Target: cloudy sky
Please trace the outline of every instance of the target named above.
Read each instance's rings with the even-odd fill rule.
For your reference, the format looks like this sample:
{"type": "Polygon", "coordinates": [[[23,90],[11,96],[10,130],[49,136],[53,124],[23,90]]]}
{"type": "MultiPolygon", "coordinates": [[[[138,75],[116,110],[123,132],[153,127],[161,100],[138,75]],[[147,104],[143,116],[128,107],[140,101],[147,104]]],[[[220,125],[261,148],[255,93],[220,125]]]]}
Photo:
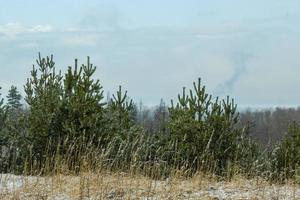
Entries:
{"type": "Polygon", "coordinates": [[[130,96],[136,101],[142,100],[145,104],[151,105],[158,104],[161,97],[167,101],[177,96],[183,86],[192,86],[192,82],[201,77],[209,92],[222,97],[229,95],[234,98],[241,107],[246,106],[254,107],[261,106],[291,106],[300,105],[300,0],[294,0],[162,0],[17,0],[0,0],[0,83],[4,96],[12,83],[22,89],[39,51],[44,57],[53,53],[58,69],[66,70],[67,66],[72,65],[75,57],[83,64],[86,60],[86,56],[90,56],[92,61],[98,68],[95,77],[100,79],[106,92],[114,93],[120,84],[127,89],[130,96]]]}

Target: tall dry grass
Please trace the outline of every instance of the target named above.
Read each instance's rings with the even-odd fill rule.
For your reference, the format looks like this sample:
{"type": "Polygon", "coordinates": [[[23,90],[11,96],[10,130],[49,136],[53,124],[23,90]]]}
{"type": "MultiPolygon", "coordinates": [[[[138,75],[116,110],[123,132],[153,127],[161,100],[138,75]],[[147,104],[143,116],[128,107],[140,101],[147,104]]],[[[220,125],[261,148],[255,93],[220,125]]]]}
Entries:
{"type": "Polygon", "coordinates": [[[266,173],[266,176],[256,176],[255,167],[250,168],[254,171],[244,170],[234,162],[227,166],[228,176],[220,176],[214,172],[214,168],[199,168],[195,170],[183,165],[175,163],[169,164],[167,158],[175,152],[163,152],[151,137],[144,134],[139,137],[133,137],[126,140],[115,138],[106,143],[101,138],[95,142],[95,138],[83,138],[72,139],[66,138],[61,141],[48,140],[44,155],[35,155],[28,145],[27,154],[20,162],[19,156],[25,156],[17,151],[12,151],[8,158],[10,163],[7,175],[1,175],[0,182],[0,199],[126,199],[251,199],[300,199],[300,188],[295,182],[286,182],[281,186],[268,181],[270,173],[266,173]],[[8,183],[8,187],[2,183],[8,183]],[[11,174],[20,174],[17,176],[11,174]]]}

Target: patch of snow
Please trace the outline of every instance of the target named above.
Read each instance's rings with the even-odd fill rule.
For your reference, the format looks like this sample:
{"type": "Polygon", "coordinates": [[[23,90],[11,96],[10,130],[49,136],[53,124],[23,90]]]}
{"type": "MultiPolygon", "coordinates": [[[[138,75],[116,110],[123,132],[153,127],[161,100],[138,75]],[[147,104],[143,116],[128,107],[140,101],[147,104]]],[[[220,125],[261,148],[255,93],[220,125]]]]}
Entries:
{"type": "Polygon", "coordinates": [[[22,187],[24,183],[24,179],[20,176],[16,176],[11,174],[0,174],[0,193],[5,192],[10,192],[22,187]]]}

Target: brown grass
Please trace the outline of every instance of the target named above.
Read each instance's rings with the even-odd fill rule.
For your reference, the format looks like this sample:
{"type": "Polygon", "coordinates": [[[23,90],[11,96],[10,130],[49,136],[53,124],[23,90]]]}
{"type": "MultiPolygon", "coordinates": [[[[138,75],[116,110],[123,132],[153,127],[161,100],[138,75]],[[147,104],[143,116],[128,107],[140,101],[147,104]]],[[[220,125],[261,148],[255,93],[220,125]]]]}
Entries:
{"type": "Polygon", "coordinates": [[[14,200],[18,199],[31,200],[45,199],[49,200],[79,199],[79,200],[86,199],[300,199],[300,189],[298,185],[287,183],[284,185],[272,185],[260,178],[248,180],[242,177],[237,176],[230,181],[218,181],[213,177],[208,177],[202,174],[198,174],[191,178],[187,179],[175,173],[171,178],[164,180],[154,180],[146,177],[121,173],[108,173],[103,172],[99,174],[87,173],[82,173],[78,176],[57,175],[48,177],[25,177],[10,175],[2,175],[0,189],[0,199],[14,200]],[[8,188],[2,183],[6,182],[11,184],[15,181],[15,186],[8,188]],[[20,181],[22,181],[22,185],[17,186],[20,181]]]}

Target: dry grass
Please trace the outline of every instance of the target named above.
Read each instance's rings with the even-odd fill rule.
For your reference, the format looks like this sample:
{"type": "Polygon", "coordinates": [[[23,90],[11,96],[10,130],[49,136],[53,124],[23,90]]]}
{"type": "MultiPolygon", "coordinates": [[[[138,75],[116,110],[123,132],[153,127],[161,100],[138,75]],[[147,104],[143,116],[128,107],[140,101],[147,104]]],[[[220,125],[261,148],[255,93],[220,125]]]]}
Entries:
{"type": "MultiPolygon", "coordinates": [[[[273,200],[286,199],[291,200],[296,199],[300,199],[300,187],[294,183],[287,183],[283,185],[273,184],[259,177],[248,179],[240,175],[242,170],[238,167],[231,165],[229,171],[233,173],[233,177],[229,176],[224,176],[225,181],[221,181],[210,174],[217,174],[212,170],[206,173],[211,175],[205,175],[202,173],[196,173],[190,179],[185,167],[179,172],[170,166],[166,169],[164,163],[148,162],[139,162],[135,160],[135,155],[147,153],[149,148],[144,142],[144,140],[140,140],[136,149],[129,148],[127,144],[121,145],[115,153],[114,142],[111,142],[107,149],[96,148],[90,143],[81,143],[80,148],[76,148],[72,145],[65,145],[66,153],[59,153],[60,146],[57,147],[56,155],[47,151],[46,157],[41,166],[36,160],[25,159],[23,176],[17,176],[10,174],[0,174],[0,199],[15,200],[65,200],[74,199],[78,200],[111,199],[145,199],[150,200],[166,199],[170,200],[183,199],[212,199],[216,200],[227,199],[275,199],[273,200]],[[130,155],[130,161],[125,162],[124,157],[130,155]],[[25,174],[32,174],[36,176],[25,176],[25,174]],[[156,180],[149,177],[155,177],[160,180],[156,180]],[[140,151],[143,146],[146,150],[140,151]],[[75,160],[73,155],[78,155],[75,160]],[[164,177],[170,177],[165,180],[164,177]],[[167,171],[167,175],[163,174],[167,171]],[[40,174],[44,176],[37,176],[40,174]]],[[[16,164],[16,161],[11,168],[14,169],[16,164]]]]}
{"type": "Polygon", "coordinates": [[[101,174],[83,173],[78,176],[59,175],[48,177],[25,177],[10,175],[1,175],[0,194],[0,199],[18,199],[31,200],[45,199],[49,200],[88,199],[300,199],[300,187],[296,185],[288,183],[284,185],[271,185],[267,182],[259,178],[248,180],[242,177],[236,177],[230,181],[219,182],[215,178],[205,176],[201,174],[195,175],[193,178],[187,179],[175,174],[171,178],[164,180],[154,180],[146,177],[130,175],[123,173],[119,173],[115,174],[102,172],[101,174]]]}

